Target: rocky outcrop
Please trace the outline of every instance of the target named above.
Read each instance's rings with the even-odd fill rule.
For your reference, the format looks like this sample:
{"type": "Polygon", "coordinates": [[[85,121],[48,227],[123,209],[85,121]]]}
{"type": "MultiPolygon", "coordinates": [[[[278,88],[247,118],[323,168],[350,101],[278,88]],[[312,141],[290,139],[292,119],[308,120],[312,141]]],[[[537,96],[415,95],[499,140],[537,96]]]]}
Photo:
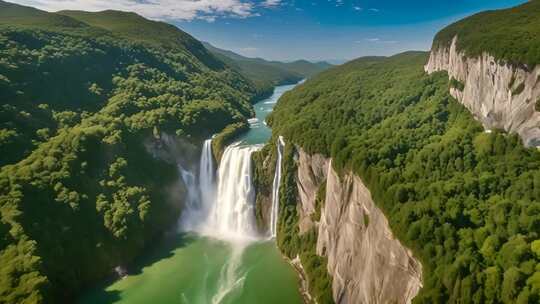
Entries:
{"type": "Polygon", "coordinates": [[[155,158],[160,159],[171,164],[180,165],[184,168],[189,169],[195,169],[195,168],[200,156],[200,149],[196,145],[181,137],[172,135],[165,133],[160,133],[157,135],[146,137],[143,143],[146,150],[149,153],[155,158]]]}
{"type": "Polygon", "coordinates": [[[302,202],[298,207],[299,213],[299,226],[300,234],[303,234],[313,227],[317,223],[314,223],[311,216],[315,211],[315,202],[317,198],[317,193],[320,186],[326,180],[328,165],[328,160],[320,154],[310,155],[299,149],[298,159],[297,182],[299,201],[302,202]]]}
{"type": "Polygon", "coordinates": [[[393,235],[384,214],[375,206],[370,193],[360,178],[352,174],[348,174],[340,178],[331,166],[331,161],[320,155],[309,155],[299,148],[297,160],[298,169],[297,176],[297,185],[300,203],[297,209],[300,215],[301,234],[314,226],[318,231],[317,254],[328,257],[328,270],[332,277],[333,296],[336,303],[410,303],[422,286],[422,266],[412,255],[411,251],[404,247],[393,235]],[[326,195],[322,209],[320,222],[313,222],[311,216],[315,210],[315,202],[319,186],[326,182],[326,195]]]}
{"type": "Polygon", "coordinates": [[[523,66],[519,67],[503,63],[487,53],[475,58],[467,57],[464,52],[459,51],[457,47],[458,37],[454,37],[451,44],[446,47],[441,46],[433,48],[428,62],[425,67],[425,72],[432,73],[438,71],[447,71],[450,77],[455,79],[464,85],[450,88],[451,95],[464,105],[487,129],[503,129],[508,132],[518,133],[526,146],[540,146],[540,114],[536,109],[540,104],[540,65],[534,68],[523,66]]]}
{"type": "MultiPolygon", "coordinates": [[[[147,152],[157,159],[160,159],[178,168],[178,171],[185,170],[189,172],[197,172],[197,166],[200,154],[200,149],[194,144],[183,138],[165,133],[161,133],[146,137],[143,143],[147,152]]],[[[173,209],[175,213],[180,213],[188,195],[188,188],[179,171],[179,176],[173,184],[163,185],[163,191],[166,195],[166,201],[173,209]]]]}

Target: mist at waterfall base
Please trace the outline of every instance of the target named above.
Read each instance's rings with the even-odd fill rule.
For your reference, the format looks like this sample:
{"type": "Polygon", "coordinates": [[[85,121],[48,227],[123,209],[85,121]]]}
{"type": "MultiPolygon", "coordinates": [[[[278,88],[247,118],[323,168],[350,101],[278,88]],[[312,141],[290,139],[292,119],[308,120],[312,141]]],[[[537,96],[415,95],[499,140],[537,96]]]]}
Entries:
{"type": "Polygon", "coordinates": [[[271,131],[263,122],[281,95],[295,86],[277,86],[273,96],[254,105],[257,119],[250,120],[251,128],[237,143],[228,147],[224,153],[218,169],[211,161],[211,144],[208,140],[203,146],[199,171],[195,173],[179,166],[179,173],[188,190],[186,208],[179,221],[179,234],[165,240],[129,268],[129,275],[123,279],[110,283],[88,293],[81,299],[80,303],[119,303],[136,304],[141,303],[219,304],[268,304],[279,303],[301,304],[302,298],[298,291],[298,277],[292,268],[284,261],[270,236],[275,234],[275,229],[268,235],[260,235],[256,232],[253,214],[254,193],[250,177],[251,167],[250,154],[260,148],[271,136],[271,131]]]}

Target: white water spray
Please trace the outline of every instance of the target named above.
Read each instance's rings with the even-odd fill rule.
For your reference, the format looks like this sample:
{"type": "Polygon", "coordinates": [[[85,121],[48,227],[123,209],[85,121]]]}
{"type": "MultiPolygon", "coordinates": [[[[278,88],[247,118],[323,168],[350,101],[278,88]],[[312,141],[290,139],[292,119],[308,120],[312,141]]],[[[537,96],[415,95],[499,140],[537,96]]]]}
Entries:
{"type": "Polygon", "coordinates": [[[277,158],[274,179],[273,178],[272,201],[271,211],[270,226],[270,234],[272,238],[276,238],[277,229],[277,225],[279,209],[279,190],[281,182],[281,172],[283,151],[285,144],[282,136],[279,136],[277,143],[277,154],[278,152],[277,158]]]}
{"type": "Polygon", "coordinates": [[[219,284],[217,292],[212,298],[212,304],[217,304],[225,302],[228,303],[237,296],[237,292],[242,290],[247,274],[247,272],[241,270],[242,259],[245,248],[243,244],[232,244],[231,249],[231,255],[221,271],[219,280],[219,284]]]}

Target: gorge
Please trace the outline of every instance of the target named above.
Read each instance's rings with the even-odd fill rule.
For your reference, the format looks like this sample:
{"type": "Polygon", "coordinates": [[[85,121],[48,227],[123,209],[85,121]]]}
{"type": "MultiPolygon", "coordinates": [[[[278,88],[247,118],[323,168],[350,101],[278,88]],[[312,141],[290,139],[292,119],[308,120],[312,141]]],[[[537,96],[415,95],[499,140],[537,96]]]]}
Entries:
{"type": "Polygon", "coordinates": [[[0,1],[0,304],[96,303],[113,304],[445,304],[540,304],[540,0],[506,0],[423,3],[376,2],[377,8],[360,7],[346,1],[309,3],[273,1],[167,1],[100,1],[12,0],[37,6],[46,10],[0,1]],[[325,61],[296,59],[297,54],[334,54],[371,49],[389,56],[363,56],[334,67],[325,61]],[[432,41],[431,50],[409,51],[418,33],[429,32],[426,24],[440,17],[445,28],[422,39],[432,41]],[[136,10],[55,11],[75,3],[136,10]],[[445,26],[456,14],[504,7],[511,2],[515,7],[481,12],[445,26]],[[254,57],[277,52],[282,61],[254,57]],[[180,29],[181,25],[209,42],[204,43],[180,29]],[[295,28],[307,21],[318,22],[313,27],[295,28]],[[180,12],[186,21],[168,19],[180,12]],[[242,33],[222,39],[221,33],[242,33]],[[228,45],[240,54],[216,46],[228,45]],[[234,5],[233,10],[217,3],[234,5]],[[46,3],[55,2],[54,11],[46,3]]]}
{"type": "Polygon", "coordinates": [[[270,233],[258,230],[255,217],[255,192],[251,178],[252,167],[251,155],[269,139],[270,129],[263,123],[282,94],[294,87],[294,85],[276,87],[274,95],[255,104],[256,119],[252,121],[250,130],[225,149],[219,164],[215,163],[212,151],[211,139],[204,141],[198,166],[193,173],[179,166],[180,176],[187,189],[187,201],[178,223],[178,232],[174,231],[131,268],[129,266],[127,276],[90,292],[81,299],[79,303],[147,303],[151,301],[187,303],[261,303],[302,303],[296,273],[281,257],[270,233]],[[268,294],[264,288],[269,284],[279,289],[279,293],[268,294]],[[185,267],[185,262],[193,266],[185,267]]]}

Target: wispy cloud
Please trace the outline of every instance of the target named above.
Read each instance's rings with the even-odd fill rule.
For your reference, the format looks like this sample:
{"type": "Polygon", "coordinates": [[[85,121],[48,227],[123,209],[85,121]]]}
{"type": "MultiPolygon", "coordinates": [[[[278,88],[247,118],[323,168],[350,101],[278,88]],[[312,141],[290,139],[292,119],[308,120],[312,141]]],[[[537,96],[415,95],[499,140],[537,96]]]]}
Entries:
{"type": "Polygon", "coordinates": [[[380,10],[376,8],[369,8],[368,11],[375,12],[380,12],[380,10]]]}
{"type": "Polygon", "coordinates": [[[264,7],[269,8],[274,8],[280,6],[282,1],[280,0],[264,0],[261,5],[264,7]]]}
{"type": "MultiPolygon", "coordinates": [[[[209,21],[213,21],[217,18],[227,17],[232,18],[245,18],[259,15],[256,11],[257,4],[253,1],[241,0],[10,0],[19,4],[28,5],[49,11],[67,10],[76,10],[97,11],[110,9],[135,12],[152,19],[169,20],[191,20],[200,19],[209,21]]],[[[280,6],[281,0],[266,0],[260,4],[263,8],[268,8],[280,6]]]]}
{"type": "Polygon", "coordinates": [[[354,41],[357,43],[366,43],[364,42],[376,43],[393,44],[399,42],[395,40],[386,40],[376,37],[372,38],[366,38],[363,40],[354,41]]]}

